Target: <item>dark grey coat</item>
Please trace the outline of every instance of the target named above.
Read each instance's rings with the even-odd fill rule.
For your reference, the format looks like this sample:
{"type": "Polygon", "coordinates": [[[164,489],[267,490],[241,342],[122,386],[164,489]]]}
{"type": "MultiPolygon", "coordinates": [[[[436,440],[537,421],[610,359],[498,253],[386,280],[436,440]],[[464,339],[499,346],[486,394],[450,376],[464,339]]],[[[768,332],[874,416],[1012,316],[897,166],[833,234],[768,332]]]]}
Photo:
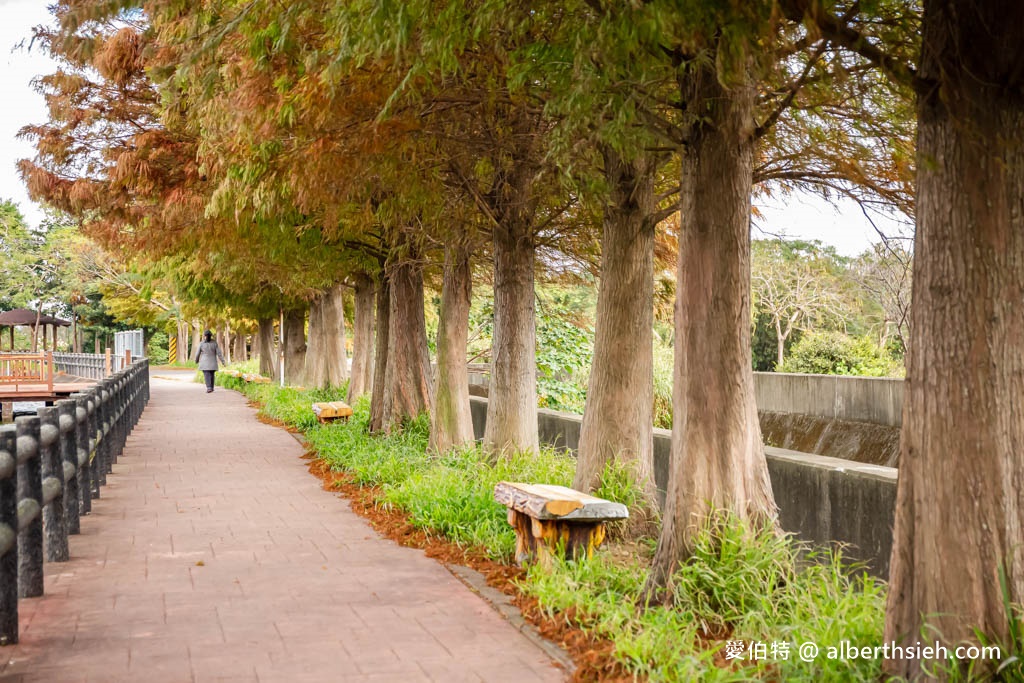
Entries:
{"type": "Polygon", "coordinates": [[[216,371],[218,368],[218,358],[222,364],[226,362],[223,355],[215,341],[203,341],[199,346],[195,359],[199,366],[199,370],[205,371],[208,370],[216,371]]]}

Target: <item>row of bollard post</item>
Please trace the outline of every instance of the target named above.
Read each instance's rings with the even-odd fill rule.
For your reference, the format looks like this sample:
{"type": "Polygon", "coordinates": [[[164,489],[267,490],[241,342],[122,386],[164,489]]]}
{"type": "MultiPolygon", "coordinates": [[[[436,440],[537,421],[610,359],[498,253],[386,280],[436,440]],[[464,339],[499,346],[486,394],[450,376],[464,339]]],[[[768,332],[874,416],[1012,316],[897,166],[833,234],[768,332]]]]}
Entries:
{"type": "Polygon", "coordinates": [[[74,394],[50,407],[38,409],[36,416],[19,417],[14,425],[0,426],[0,646],[18,643],[18,599],[42,596],[44,588],[43,561],[60,562],[69,560],[68,536],[80,533],[80,516],[90,512],[92,499],[100,497],[100,490],[149,399],[148,359],[141,359],[125,369],[95,384],[86,392],[74,394]]]}

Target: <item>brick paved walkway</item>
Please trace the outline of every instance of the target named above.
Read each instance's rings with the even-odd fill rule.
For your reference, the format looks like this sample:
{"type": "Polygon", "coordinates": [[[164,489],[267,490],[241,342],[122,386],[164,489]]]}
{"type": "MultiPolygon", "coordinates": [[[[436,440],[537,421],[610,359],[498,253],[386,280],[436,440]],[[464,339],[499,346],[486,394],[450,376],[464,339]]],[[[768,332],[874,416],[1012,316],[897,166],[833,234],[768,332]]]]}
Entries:
{"type": "Polygon", "coordinates": [[[90,516],[83,518],[82,535],[71,537],[71,562],[47,565],[46,596],[21,601],[21,644],[0,649],[0,681],[95,682],[279,681],[283,683],[351,681],[561,681],[564,675],[547,656],[441,566],[421,553],[381,538],[338,497],[321,489],[319,481],[307,472],[299,444],[285,431],[259,423],[239,393],[219,390],[208,396],[200,385],[154,379],[152,399],[90,516]]]}

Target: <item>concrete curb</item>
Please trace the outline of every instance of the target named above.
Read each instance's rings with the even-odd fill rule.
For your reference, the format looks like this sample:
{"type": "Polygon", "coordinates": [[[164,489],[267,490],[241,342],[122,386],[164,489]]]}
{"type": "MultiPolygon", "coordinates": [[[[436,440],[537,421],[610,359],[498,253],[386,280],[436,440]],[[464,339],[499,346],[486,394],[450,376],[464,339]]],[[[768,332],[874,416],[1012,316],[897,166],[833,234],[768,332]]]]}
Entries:
{"type": "Polygon", "coordinates": [[[576,666],[570,655],[560,647],[540,634],[536,627],[525,619],[518,607],[513,604],[509,596],[488,585],[484,576],[472,568],[461,565],[444,563],[445,567],[468,588],[479,596],[529,640],[565,669],[566,673],[571,676],[576,671],[576,666]]]}

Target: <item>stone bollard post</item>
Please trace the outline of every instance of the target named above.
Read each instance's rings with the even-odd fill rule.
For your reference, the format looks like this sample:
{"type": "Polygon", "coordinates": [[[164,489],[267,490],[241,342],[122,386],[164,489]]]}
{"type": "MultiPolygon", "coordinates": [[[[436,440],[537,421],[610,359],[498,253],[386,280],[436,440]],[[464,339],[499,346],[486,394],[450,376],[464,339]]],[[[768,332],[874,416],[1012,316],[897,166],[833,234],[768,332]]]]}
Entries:
{"type": "Polygon", "coordinates": [[[64,475],[64,492],[63,501],[68,534],[80,534],[80,483],[77,442],[78,438],[77,405],[75,400],[61,400],[56,403],[61,436],[60,445],[60,452],[64,475]]]}
{"type": "Polygon", "coordinates": [[[16,418],[17,449],[18,509],[18,581],[19,597],[37,597],[43,594],[43,522],[41,513],[42,485],[40,454],[40,418],[35,416],[16,418]]]}
{"type": "Polygon", "coordinates": [[[109,414],[109,426],[110,440],[108,473],[112,471],[113,465],[117,462],[120,451],[121,428],[120,411],[121,396],[120,392],[121,378],[121,374],[117,373],[112,379],[109,388],[108,408],[109,414]]]}
{"type": "Polygon", "coordinates": [[[50,562],[66,562],[69,555],[67,526],[63,501],[64,483],[64,470],[60,450],[60,432],[58,410],[54,407],[44,407],[37,411],[40,421],[40,437],[39,448],[42,477],[42,489],[43,522],[45,537],[46,560],[50,562]]]}
{"type": "Polygon", "coordinates": [[[128,436],[132,426],[130,420],[131,415],[130,408],[130,389],[128,372],[126,370],[122,375],[119,381],[120,386],[119,391],[118,410],[119,416],[119,433],[118,458],[122,454],[126,445],[128,436]]]}
{"type": "Polygon", "coordinates": [[[108,473],[112,471],[113,466],[117,461],[120,451],[121,426],[120,417],[120,377],[118,376],[112,379],[110,386],[109,405],[109,417],[111,440],[110,439],[109,462],[108,473]]]}
{"type": "Polygon", "coordinates": [[[100,497],[99,459],[100,458],[98,449],[100,424],[98,406],[99,394],[98,389],[94,388],[87,393],[87,423],[89,466],[89,493],[92,500],[100,497]]]}
{"type": "Polygon", "coordinates": [[[89,460],[90,452],[89,399],[86,393],[76,393],[71,396],[75,404],[75,416],[77,432],[76,445],[76,457],[78,465],[79,506],[80,514],[86,515],[91,512],[92,469],[89,460]]]}
{"type": "Polygon", "coordinates": [[[18,640],[18,563],[17,540],[18,523],[17,508],[17,485],[16,472],[17,462],[15,425],[0,426],[0,646],[16,644],[18,640]]]}
{"type": "Polygon", "coordinates": [[[143,361],[143,363],[139,368],[137,374],[137,380],[139,387],[138,414],[136,418],[136,423],[140,420],[148,399],[148,361],[143,361]]]}
{"type": "Polygon", "coordinates": [[[107,380],[103,390],[103,397],[104,433],[106,445],[105,450],[105,460],[104,475],[101,483],[106,486],[107,480],[106,475],[111,473],[116,453],[116,397],[115,393],[116,381],[112,378],[107,380]]]}
{"type": "Polygon", "coordinates": [[[105,379],[96,386],[95,394],[96,398],[97,434],[96,457],[94,464],[94,473],[97,477],[98,481],[96,493],[99,498],[99,488],[106,485],[106,476],[109,470],[110,430],[110,387],[109,380],[105,379]]]}

